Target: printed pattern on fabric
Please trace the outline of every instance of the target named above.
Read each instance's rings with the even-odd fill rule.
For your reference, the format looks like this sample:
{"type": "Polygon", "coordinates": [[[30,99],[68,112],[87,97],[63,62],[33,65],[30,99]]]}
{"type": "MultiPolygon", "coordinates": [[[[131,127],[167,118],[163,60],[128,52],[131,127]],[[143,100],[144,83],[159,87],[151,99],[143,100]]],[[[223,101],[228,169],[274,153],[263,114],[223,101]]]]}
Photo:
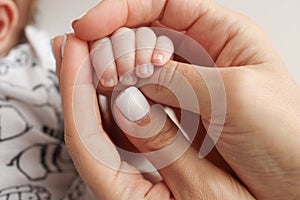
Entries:
{"type": "Polygon", "coordinates": [[[57,79],[54,71],[51,67],[45,68],[36,56],[32,46],[28,44],[22,44],[13,49],[5,56],[0,58],[0,173],[0,200],[28,200],[32,199],[48,200],[70,199],[74,197],[79,200],[81,196],[87,188],[83,183],[78,180],[74,183],[78,176],[70,158],[67,153],[63,140],[63,117],[57,79]]]}
{"type": "Polygon", "coordinates": [[[17,186],[5,188],[1,190],[0,191],[0,200],[25,200],[23,199],[30,200],[50,200],[51,198],[49,191],[42,187],[30,185],[20,185],[22,186],[17,186]]]}

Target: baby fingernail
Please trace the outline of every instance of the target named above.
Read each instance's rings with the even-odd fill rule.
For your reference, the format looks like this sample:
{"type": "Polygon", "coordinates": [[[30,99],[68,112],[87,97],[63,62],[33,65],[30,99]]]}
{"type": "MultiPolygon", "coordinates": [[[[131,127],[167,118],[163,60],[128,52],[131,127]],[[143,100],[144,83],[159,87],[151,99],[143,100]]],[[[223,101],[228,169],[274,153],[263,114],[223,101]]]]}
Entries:
{"type": "Polygon", "coordinates": [[[114,87],[116,84],[116,82],[114,78],[112,77],[108,77],[110,78],[102,78],[101,80],[101,84],[106,87],[114,87]]]}
{"type": "Polygon", "coordinates": [[[136,84],[137,80],[137,78],[134,74],[130,72],[131,73],[128,73],[124,75],[121,77],[120,76],[120,80],[124,85],[128,86],[136,84]]]}
{"type": "Polygon", "coordinates": [[[138,121],[142,119],[148,114],[150,110],[150,106],[148,102],[142,93],[135,87],[130,87],[125,90],[117,97],[116,101],[116,105],[117,107],[124,116],[129,120],[133,122],[138,121]]]}
{"type": "Polygon", "coordinates": [[[164,64],[164,60],[165,58],[164,54],[160,53],[156,53],[154,56],[154,61],[153,59],[154,63],[155,64],[164,64]]]}
{"type": "Polygon", "coordinates": [[[136,75],[140,78],[148,78],[153,74],[154,70],[154,66],[151,64],[143,64],[141,65],[136,67],[136,75]]]}

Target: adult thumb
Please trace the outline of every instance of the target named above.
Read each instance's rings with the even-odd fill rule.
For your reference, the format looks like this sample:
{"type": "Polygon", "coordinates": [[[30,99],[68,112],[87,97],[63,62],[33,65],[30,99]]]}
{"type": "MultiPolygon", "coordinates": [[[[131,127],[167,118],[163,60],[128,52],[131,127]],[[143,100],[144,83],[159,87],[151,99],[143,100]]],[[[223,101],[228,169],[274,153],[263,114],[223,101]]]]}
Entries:
{"type": "Polygon", "coordinates": [[[239,183],[228,174],[211,163],[206,158],[199,159],[197,151],[192,147],[190,142],[186,138],[181,130],[168,117],[161,106],[151,106],[141,92],[136,87],[130,87],[121,92],[114,101],[113,109],[116,121],[121,129],[125,132],[129,140],[141,151],[143,155],[149,159],[162,176],[169,189],[170,189],[175,199],[218,199],[222,198],[227,199],[253,199],[250,193],[239,183]]]}
{"type": "Polygon", "coordinates": [[[219,114],[225,113],[226,109],[226,99],[224,83],[222,77],[222,68],[212,67],[207,67],[187,64],[174,61],[170,61],[164,66],[156,69],[153,75],[150,79],[142,80],[139,84],[140,89],[146,97],[158,103],[169,106],[182,109],[196,113],[204,115],[213,113],[218,110],[219,114]]]}

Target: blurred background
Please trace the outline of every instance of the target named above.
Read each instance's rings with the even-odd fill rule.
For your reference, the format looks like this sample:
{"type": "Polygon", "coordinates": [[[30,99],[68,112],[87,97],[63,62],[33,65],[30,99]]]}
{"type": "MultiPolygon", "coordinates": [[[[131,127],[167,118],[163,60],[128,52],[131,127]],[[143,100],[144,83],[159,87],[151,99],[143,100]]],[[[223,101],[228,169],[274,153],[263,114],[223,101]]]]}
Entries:
{"type": "MultiPolygon", "coordinates": [[[[275,48],[279,53],[288,67],[290,72],[294,77],[300,87],[300,16],[300,11],[299,13],[300,4],[300,0],[287,0],[283,1],[279,0],[263,0],[259,1],[247,0],[240,1],[234,0],[215,0],[220,4],[232,10],[245,14],[254,20],[263,30],[267,35],[275,48]]],[[[37,15],[37,26],[49,32],[51,37],[68,32],[72,32],[71,25],[70,25],[73,20],[79,17],[90,8],[100,2],[100,0],[39,0],[39,7],[37,15]]]]}

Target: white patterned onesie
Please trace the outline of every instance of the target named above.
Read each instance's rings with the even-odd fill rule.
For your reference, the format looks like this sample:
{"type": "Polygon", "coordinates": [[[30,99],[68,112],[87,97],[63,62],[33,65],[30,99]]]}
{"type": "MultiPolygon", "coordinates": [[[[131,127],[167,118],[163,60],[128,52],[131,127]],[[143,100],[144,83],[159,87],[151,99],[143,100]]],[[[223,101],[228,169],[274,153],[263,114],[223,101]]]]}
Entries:
{"type": "Polygon", "coordinates": [[[86,188],[80,179],[76,181],[77,175],[71,160],[67,154],[65,146],[63,142],[63,124],[61,103],[56,75],[54,69],[54,60],[51,53],[50,43],[45,34],[38,31],[31,27],[26,27],[26,34],[29,42],[17,46],[4,56],[0,58],[0,200],[33,200],[38,199],[43,200],[80,199],[86,188]],[[72,186],[71,190],[68,189],[72,186]]]}

